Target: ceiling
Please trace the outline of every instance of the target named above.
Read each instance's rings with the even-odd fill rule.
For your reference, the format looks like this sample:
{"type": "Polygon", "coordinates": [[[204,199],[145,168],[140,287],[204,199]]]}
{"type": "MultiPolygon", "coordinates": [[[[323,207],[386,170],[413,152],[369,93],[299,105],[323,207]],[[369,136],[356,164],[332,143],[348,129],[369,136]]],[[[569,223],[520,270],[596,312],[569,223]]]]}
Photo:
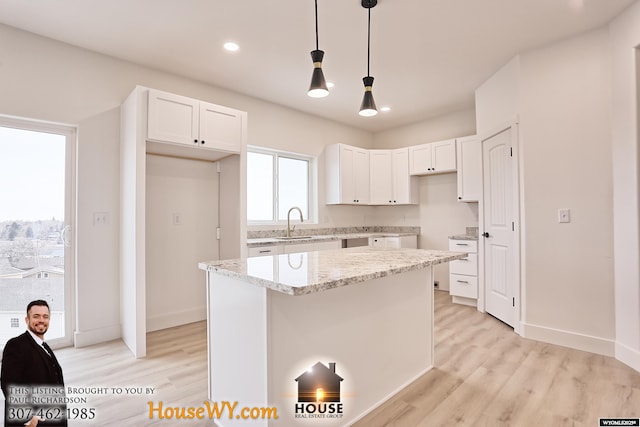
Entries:
{"type": "Polygon", "coordinates": [[[516,54],[604,25],[637,0],[378,0],[378,5],[371,10],[371,75],[375,77],[373,92],[378,108],[388,105],[392,110],[373,117],[361,117],[357,114],[364,90],[362,80],[367,71],[367,13],[358,0],[318,0],[319,48],[325,51],[323,69],[327,79],[336,83],[328,97],[314,100],[306,95],[312,72],[311,50],[315,49],[314,0],[306,0],[39,0],[0,0],[0,23],[98,52],[183,76],[374,132],[412,123],[474,106],[475,89],[516,54]],[[237,42],[241,49],[233,54],[224,51],[221,44],[230,40],[237,42]]]}

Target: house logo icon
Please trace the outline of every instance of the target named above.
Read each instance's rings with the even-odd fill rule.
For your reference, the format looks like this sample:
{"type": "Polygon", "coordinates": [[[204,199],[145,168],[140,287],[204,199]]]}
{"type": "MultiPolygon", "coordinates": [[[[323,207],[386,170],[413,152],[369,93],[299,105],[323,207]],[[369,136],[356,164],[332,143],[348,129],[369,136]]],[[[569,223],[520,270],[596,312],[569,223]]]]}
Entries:
{"type": "Polygon", "coordinates": [[[332,362],[327,366],[320,362],[318,362],[295,379],[298,384],[298,400],[295,406],[295,418],[341,418],[343,411],[343,405],[340,391],[341,383],[344,379],[336,373],[336,363],[332,362]]]}

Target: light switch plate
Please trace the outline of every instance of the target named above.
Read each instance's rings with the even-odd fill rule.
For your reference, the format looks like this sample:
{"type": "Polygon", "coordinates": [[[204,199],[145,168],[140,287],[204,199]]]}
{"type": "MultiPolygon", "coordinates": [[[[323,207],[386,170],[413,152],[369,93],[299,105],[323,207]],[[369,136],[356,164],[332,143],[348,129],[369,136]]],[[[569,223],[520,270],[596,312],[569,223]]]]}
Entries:
{"type": "Polygon", "coordinates": [[[558,223],[570,223],[570,209],[566,208],[559,208],[558,211],[558,223]]]}
{"type": "Polygon", "coordinates": [[[173,225],[176,226],[182,225],[182,215],[179,213],[173,213],[173,225]]]}
{"type": "Polygon", "coordinates": [[[105,226],[109,224],[109,213],[105,212],[94,212],[93,217],[93,225],[96,226],[105,226]]]}

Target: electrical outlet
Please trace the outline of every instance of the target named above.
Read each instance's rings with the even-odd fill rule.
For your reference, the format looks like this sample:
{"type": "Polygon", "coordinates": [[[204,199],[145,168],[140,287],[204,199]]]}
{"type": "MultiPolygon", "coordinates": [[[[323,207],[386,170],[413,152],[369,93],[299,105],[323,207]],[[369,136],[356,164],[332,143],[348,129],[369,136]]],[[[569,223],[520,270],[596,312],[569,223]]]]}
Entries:
{"type": "Polygon", "coordinates": [[[558,217],[558,223],[570,223],[570,209],[566,208],[560,208],[557,213],[558,217]]]}
{"type": "Polygon", "coordinates": [[[104,226],[109,224],[109,214],[106,212],[94,212],[93,217],[93,225],[96,226],[104,226]]]}

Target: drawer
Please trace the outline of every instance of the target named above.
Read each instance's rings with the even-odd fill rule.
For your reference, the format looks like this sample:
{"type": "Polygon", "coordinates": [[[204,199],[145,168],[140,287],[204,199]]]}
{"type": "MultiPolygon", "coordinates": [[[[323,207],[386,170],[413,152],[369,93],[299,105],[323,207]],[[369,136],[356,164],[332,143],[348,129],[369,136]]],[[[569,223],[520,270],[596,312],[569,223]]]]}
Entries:
{"type": "Polygon", "coordinates": [[[477,299],[478,294],[477,277],[453,274],[450,274],[450,278],[449,291],[450,295],[477,299]]]}
{"type": "Polygon", "coordinates": [[[467,240],[449,239],[449,250],[452,251],[464,252],[473,253],[477,253],[477,246],[478,242],[475,240],[467,240]]]}
{"type": "Polygon", "coordinates": [[[248,257],[255,257],[262,256],[275,255],[280,253],[280,249],[279,245],[273,245],[271,246],[261,246],[251,247],[247,250],[248,257]]]}
{"type": "Polygon", "coordinates": [[[449,274],[461,274],[466,275],[477,276],[478,267],[477,254],[473,253],[470,253],[467,258],[451,261],[449,264],[449,274]]]}

